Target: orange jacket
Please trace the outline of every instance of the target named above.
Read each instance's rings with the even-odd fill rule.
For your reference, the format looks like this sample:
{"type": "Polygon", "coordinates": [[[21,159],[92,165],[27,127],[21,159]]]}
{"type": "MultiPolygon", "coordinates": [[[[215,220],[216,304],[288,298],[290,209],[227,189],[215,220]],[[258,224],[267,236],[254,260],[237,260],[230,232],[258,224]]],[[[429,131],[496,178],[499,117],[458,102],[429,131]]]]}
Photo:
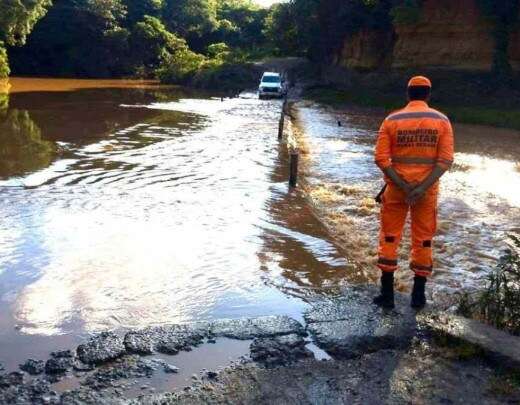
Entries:
{"type": "MultiPolygon", "coordinates": [[[[409,183],[420,183],[429,175],[435,165],[448,169],[453,162],[454,154],[454,140],[452,127],[448,118],[437,110],[430,108],[425,101],[412,101],[406,107],[391,114],[385,119],[380,129],[375,151],[375,162],[382,169],[392,166],[401,177],[409,183]]],[[[391,179],[385,178],[387,183],[391,179]]]]}

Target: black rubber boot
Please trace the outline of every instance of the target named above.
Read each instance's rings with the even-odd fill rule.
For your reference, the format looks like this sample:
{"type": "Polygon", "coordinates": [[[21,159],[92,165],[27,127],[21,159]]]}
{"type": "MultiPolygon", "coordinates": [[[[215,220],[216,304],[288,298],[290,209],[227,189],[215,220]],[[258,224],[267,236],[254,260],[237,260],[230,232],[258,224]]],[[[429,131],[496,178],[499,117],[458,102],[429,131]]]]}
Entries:
{"type": "Polygon", "coordinates": [[[393,272],[383,272],[381,278],[381,294],[373,299],[373,303],[383,308],[392,309],[395,307],[394,298],[394,276],[393,272]]]}
{"type": "Polygon", "coordinates": [[[414,284],[412,294],[411,303],[411,307],[415,309],[420,309],[424,308],[426,304],[425,291],[425,286],[427,279],[426,277],[416,275],[414,279],[414,284]]]}

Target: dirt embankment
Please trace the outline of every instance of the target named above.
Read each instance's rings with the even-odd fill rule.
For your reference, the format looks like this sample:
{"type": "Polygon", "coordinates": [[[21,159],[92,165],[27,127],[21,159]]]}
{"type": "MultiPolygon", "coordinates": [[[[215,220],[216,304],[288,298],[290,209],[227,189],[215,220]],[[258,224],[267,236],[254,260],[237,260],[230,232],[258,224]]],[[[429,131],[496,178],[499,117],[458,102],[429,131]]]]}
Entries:
{"type": "MultiPolygon", "coordinates": [[[[483,14],[477,0],[448,1],[440,0],[425,0],[422,4],[417,21],[397,24],[390,30],[385,31],[374,29],[361,31],[345,39],[343,47],[337,56],[336,63],[340,66],[349,68],[378,69],[382,67],[403,68],[421,67],[479,71],[491,71],[495,49],[494,28],[490,18],[483,14]]],[[[520,33],[518,29],[511,33],[509,49],[509,61],[515,70],[520,70],[520,58],[518,37],[520,33]]]]}

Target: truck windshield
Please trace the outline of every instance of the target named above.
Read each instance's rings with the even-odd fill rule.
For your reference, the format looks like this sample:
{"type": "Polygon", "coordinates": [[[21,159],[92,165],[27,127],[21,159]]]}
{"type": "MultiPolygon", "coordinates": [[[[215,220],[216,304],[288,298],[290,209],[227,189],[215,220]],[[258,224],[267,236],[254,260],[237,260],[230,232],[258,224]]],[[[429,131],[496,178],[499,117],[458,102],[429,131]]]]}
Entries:
{"type": "Polygon", "coordinates": [[[267,83],[279,83],[280,81],[280,77],[276,76],[265,76],[262,80],[262,82],[267,83]]]}

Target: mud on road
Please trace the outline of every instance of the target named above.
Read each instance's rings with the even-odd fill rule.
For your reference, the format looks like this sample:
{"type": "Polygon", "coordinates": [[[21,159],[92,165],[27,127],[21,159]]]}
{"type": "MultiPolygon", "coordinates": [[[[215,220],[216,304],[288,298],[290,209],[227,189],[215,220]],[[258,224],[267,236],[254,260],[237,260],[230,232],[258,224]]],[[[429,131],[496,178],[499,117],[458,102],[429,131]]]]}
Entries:
{"type": "Polygon", "coordinates": [[[408,296],[397,295],[397,310],[386,312],[370,304],[375,287],[356,287],[343,290],[337,298],[317,299],[304,314],[305,325],[286,316],[275,316],[160,326],[131,331],[122,337],[108,331],[95,336],[75,349],[54,352],[46,362],[31,360],[23,364],[18,372],[0,373],[0,403],[93,404],[161,404],[176,403],[189,404],[226,403],[261,404],[440,403],[474,403],[480,398],[489,403],[506,403],[520,400],[520,387],[508,384],[476,349],[462,359],[460,350],[438,345],[434,337],[409,307],[408,296]],[[192,376],[190,383],[176,390],[169,389],[158,376],[182,372],[175,365],[176,356],[209,344],[216,344],[223,338],[246,342],[249,346],[247,354],[225,369],[207,370],[192,376]],[[169,355],[170,364],[159,356],[169,355]]]}

